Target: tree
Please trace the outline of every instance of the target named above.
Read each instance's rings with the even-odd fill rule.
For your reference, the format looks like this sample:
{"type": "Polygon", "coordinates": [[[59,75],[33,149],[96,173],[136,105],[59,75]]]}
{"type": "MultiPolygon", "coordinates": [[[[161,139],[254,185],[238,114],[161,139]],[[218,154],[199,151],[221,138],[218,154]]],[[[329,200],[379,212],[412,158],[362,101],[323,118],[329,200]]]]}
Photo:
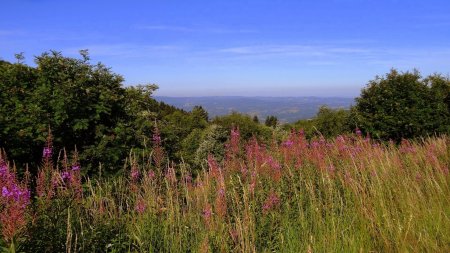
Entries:
{"type": "Polygon", "coordinates": [[[430,128],[440,133],[450,133],[450,79],[438,74],[434,74],[426,78],[424,81],[430,88],[430,93],[429,102],[434,110],[430,111],[432,120],[430,128]]]}
{"type": "Polygon", "coordinates": [[[265,126],[258,123],[254,122],[250,116],[241,114],[236,112],[231,113],[231,114],[215,118],[212,122],[213,123],[218,125],[229,131],[234,127],[238,127],[240,131],[241,137],[245,140],[249,139],[255,135],[259,138],[263,140],[270,140],[272,132],[271,129],[265,126]]]}
{"type": "Polygon", "coordinates": [[[333,109],[326,106],[321,106],[314,120],[318,130],[323,136],[328,137],[334,137],[340,134],[343,134],[349,132],[352,130],[349,124],[349,120],[350,114],[349,110],[341,109],[333,109]]]}
{"type": "Polygon", "coordinates": [[[0,64],[0,147],[7,150],[9,158],[21,161],[31,161],[42,155],[42,149],[40,152],[36,150],[36,140],[44,142],[45,138],[43,134],[48,128],[47,122],[41,122],[41,115],[44,113],[42,107],[38,104],[33,103],[34,98],[33,94],[36,89],[38,76],[37,70],[21,63],[12,64],[3,60],[0,64]]]}
{"type": "Polygon", "coordinates": [[[4,146],[17,162],[23,162],[32,163],[40,160],[41,150],[49,126],[53,131],[55,151],[66,147],[72,150],[76,145],[81,152],[98,144],[100,140],[110,138],[114,135],[113,130],[119,120],[123,118],[125,113],[123,104],[125,93],[122,87],[123,78],[119,75],[112,73],[108,68],[101,64],[91,65],[86,56],[81,59],[63,57],[59,52],[52,51],[38,56],[35,60],[37,67],[33,68],[26,66],[20,61],[15,64],[8,65],[0,73],[2,99],[0,125],[4,126],[0,134],[4,146]]]}
{"type": "Polygon", "coordinates": [[[123,162],[131,148],[144,150],[148,138],[152,133],[154,121],[162,117],[180,110],[156,101],[151,96],[158,86],[148,85],[123,88],[123,78],[102,64],[90,64],[87,51],[81,51],[81,59],[65,57],[60,52],[52,51],[35,57],[36,67],[25,66],[22,54],[16,63],[0,62],[0,146],[8,152],[8,156],[18,164],[38,164],[41,159],[43,146],[50,126],[54,137],[53,143],[56,153],[63,148],[72,149],[76,146],[79,152],[83,168],[89,172],[101,163],[105,172],[115,172],[122,168],[123,162]]]}
{"type": "Polygon", "coordinates": [[[270,115],[272,116],[267,116],[265,121],[265,125],[270,127],[275,128],[277,126],[278,122],[278,120],[276,116],[270,115]]]}
{"type": "Polygon", "coordinates": [[[191,112],[194,118],[198,120],[199,121],[208,121],[209,119],[208,112],[201,106],[194,106],[191,112]]]}
{"type": "Polygon", "coordinates": [[[410,138],[448,131],[449,121],[448,122],[449,108],[445,101],[448,97],[449,91],[448,86],[450,81],[440,76],[436,75],[423,79],[418,71],[400,73],[396,70],[392,70],[385,77],[377,77],[369,82],[366,87],[362,90],[360,97],[356,99],[355,113],[356,121],[360,128],[374,136],[384,139],[390,139],[399,140],[403,138],[410,138]]]}

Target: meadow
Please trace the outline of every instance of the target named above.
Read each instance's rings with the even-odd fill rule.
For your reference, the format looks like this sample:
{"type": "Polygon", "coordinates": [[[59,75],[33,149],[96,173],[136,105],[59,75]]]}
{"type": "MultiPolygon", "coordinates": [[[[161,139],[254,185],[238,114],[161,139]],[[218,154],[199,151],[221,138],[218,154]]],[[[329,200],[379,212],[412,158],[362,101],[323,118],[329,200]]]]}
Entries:
{"type": "Polygon", "coordinates": [[[43,162],[35,178],[26,172],[19,176],[13,164],[2,154],[0,168],[1,207],[0,212],[3,252],[254,252],[450,252],[450,215],[449,138],[445,136],[412,141],[405,140],[400,143],[379,143],[358,133],[329,139],[319,138],[307,140],[302,132],[292,132],[283,142],[259,143],[255,138],[248,141],[241,140],[239,130],[234,128],[225,147],[226,153],[223,160],[217,160],[212,156],[208,156],[207,165],[201,171],[193,174],[186,165],[166,162],[158,133],[153,136],[153,148],[150,154],[131,152],[124,167],[125,175],[108,179],[100,177],[90,179],[81,175],[76,151],[69,156],[62,152],[57,153],[53,150],[50,136],[43,151],[43,162]]]}

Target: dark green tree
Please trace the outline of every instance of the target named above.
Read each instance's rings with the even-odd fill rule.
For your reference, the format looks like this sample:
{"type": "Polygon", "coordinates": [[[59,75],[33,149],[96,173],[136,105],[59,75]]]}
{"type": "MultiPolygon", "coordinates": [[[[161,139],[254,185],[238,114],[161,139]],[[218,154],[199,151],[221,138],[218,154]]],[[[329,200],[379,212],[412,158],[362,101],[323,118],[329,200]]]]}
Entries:
{"type": "MultiPolygon", "coordinates": [[[[32,163],[39,161],[40,152],[49,126],[53,131],[55,151],[65,148],[73,149],[76,145],[82,152],[96,146],[105,139],[114,138],[113,130],[119,120],[124,118],[125,112],[123,104],[125,92],[122,86],[123,78],[119,75],[112,73],[108,68],[101,64],[91,65],[86,54],[82,59],[64,57],[58,52],[53,51],[36,57],[36,68],[27,67],[20,62],[8,66],[0,71],[1,93],[5,96],[1,103],[0,121],[2,126],[1,138],[4,142],[4,146],[16,161],[32,163]]],[[[108,159],[116,160],[109,156],[108,159]]]]}
{"type": "Polygon", "coordinates": [[[196,111],[189,113],[182,111],[178,110],[166,116],[161,119],[161,126],[160,128],[162,136],[165,149],[169,154],[171,159],[178,160],[182,158],[180,152],[182,148],[183,140],[188,137],[190,133],[196,129],[204,129],[208,124],[203,113],[198,114],[196,111]]]}
{"type": "Polygon", "coordinates": [[[14,64],[3,61],[0,64],[0,146],[6,150],[10,159],[29,162],[34,161],[42,155],[42,150],[36,149],[39,145],[40,149],[45,140],[44,133],[48,128],[47,122],[42,122],[41,117],[45,114],[45,110],[40,105],[33,102],[36,99],[34,95],[37,85],[38,74],[36,69],[25,65],[19,62],[14,64]]]}
{"type": "Polygon", "coordinates": [[[81,59],[65,57],[58,52],[52,51],[35,57],[36,67],[31,67],[24,64],[22,54],[15,63],[0,62],[0,146],[8,152],[9,158],[20,164],[38,164],[41,159],[43,146],[50,126],[54,137],[53,143],[55,153],[65,147],[70,150],[77,146],[84,170],[91,171],[101,163],[105,172],[113,172],[120,169],[131,148],[143,149],[150,147],[148,139],[152,134],[154,121],[180,110],[154,100],[151,96],[157,86],[149,85],[124,88],[122,77],[103,65],[90,63],[88,53],[84,49],[81,53],[81,59]]]}
{"type": "Polygon", "coordinates": [[[377,77],[369,82],[366,87],[362,91],[360,97],[356,99],[355,113],[357,125],[365,131],[378,138],[399,140],[403,138],[410,138],[429,135],[437,133],[448,132],[448,108],[445,101],[448,96],[448,88],[449,80],[436,75],[423,79],[418,71],[400,73],[396,70],[392,70],[385,77],[377,77]]]}
{"type": "Polygon", "coordinates": [[[260,123],[259,120],[258,116],[256,115],[253,116],[253,121],[256,123],[260,123]]]}
{"type": "Polygon", "coordinates": [[[194,118],[195,119],[201,121],[208,121],[209,119],[208,112],[201,106],[194,106],[191,112],[194,118]]]}
{"type": "Polygon", "coordinates": [[[432,109],[430,112],[432,118],[430,128],[439,133],[450,133],[450,79],[438,74],[434,74],[426,78],[424,81],[430,88],[429,104],[432,109]]]}
{"type": "Polygon", "coordinates": [[[265,125],[270,127],[275,128],[278,124],[278,120],[276,116],[270,115],[272,116],[267,116],[265,121],[265,125]]]}

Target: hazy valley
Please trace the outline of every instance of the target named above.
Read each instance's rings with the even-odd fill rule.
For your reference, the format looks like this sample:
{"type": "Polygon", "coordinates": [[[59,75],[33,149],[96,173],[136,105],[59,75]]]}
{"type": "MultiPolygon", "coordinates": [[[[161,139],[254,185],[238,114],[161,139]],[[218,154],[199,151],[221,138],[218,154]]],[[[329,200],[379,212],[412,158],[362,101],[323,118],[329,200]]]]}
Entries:
{"type": "Polygon", "coordinates": [[[202,106],[208,113],[210,117],[221,116],[226,115],[234,111],[254,116],[257,115],[259,119],[263,119],[271,115],[275,116],[282,122],[292,123],[300,119],[308,119],[314,117],[317,113],[320,106],[325,105],[331,108],[349,108],[354,101],[354,98],[334,97],[255,97],[233,96],[219,96],[197,97],[178,97],[156,96],[155,99],[182,109],[189,111],[196,105],[202,106]]]}

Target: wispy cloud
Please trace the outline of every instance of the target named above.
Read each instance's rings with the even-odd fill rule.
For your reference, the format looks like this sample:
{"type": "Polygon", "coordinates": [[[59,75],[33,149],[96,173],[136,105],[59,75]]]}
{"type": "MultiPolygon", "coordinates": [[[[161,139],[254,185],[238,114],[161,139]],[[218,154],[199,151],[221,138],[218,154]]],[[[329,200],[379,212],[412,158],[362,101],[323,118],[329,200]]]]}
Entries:
{"type": "Polygon", "coordinates": [[[213,33],[218,34],[239,33],[254,33],[258,32],[256,30],[248,29],[232,29],[216,27],[186,27],[180,26],[160,25],[139,25],[134,27],[134,28],[139,30],[158,31],[175,32],[192,33],[213,33]]]}
{"type": "Polygon", "coordinates": [[[413,67],[417,67],[429,65],[438,64],[443,65],[441,66],[449,65],[448,60],[450,57],[450,47],[448,48],[436,48],[422,49],[418,48],[412,49],[405,48],[395,49],[380,49],[367,60],[367,64],[375,65],[379,65],[387,67],[400,67],[398,68],[406,67],[408,68],[413,67]]]}
{"type": "Polygon", "coordinates": [[[1,30],[0,28],[0,36],[8,36],[19,35],[23,35],[24,33],[23,31],[17,30],[1,30]]]}
{"type": "Polygon", "coordinates": [[[414,17],[414,21],[412,26],[416,28],[438,28],[449,27],[450,25],[450,17],[447,15],[424,15],[422,16],[418,16],[414,17]]]}
{"type": "Polygon", "coordinates": [[[149,25],[147,26],[136,26],[135,28],[140,30],[161,31],[184,32],[193,32],[196,30],[186,27],[176,26],[158,25],[149,25]]]}
{"type": "Polygon", "coordinates": [[[430,22],[418,24],[414,25],[415,28],[445,28],[450,27],[450,21],[432,21],[434,22],[430,22]]]}
{"type": "Polygon", "coordinates": [[[60,50],[65,53],[77,56],[80,49],[88,49],[92,56],[99,57],[107,57],[127,59],[129,58],[140,59],[150,62],[163,61],[170,65],[174,63],[173,58],[178,63],[185,63],[194,66],[201,66],[212,63],[227,66],[231,63],[239,65],[254,62],[267,62],[275,64],[282,62],[286,64],[295,62],[312,66],[330,66],[334,65],[353,66],[357,65],[407,68],[418,67],[429,64],[439,64],[448,65],[447,60],[450,56],[450,48],[384,48],[372,46],[357,45],[305,44],[243,46],[205,49],[179,45],[164,44],[158,45],[126,43],[118,44],[89,44],[60,50]]]}
{"type": "Polygon", "coordinates": [[[88,49],[91,54],[96,56],[117,57],[133,58],[140,57],[148,57],[160,55],[169,55],[173,53],[179,52],[182,48],[178,46],[170,45],[153,45],[131,44],[92,44],[90,45],[85,45],[77,47],[67,48],[63,50],[63,52],[74,55],[78,53],[80,49],[88,49]]]}
{"type": "Polygon", "coordinates": [[[370,54],[371,50],[363,48],[353,47],[337,47],[321,45],[265,45],[263,46],[251,46],[233,47],[220,49],[219,52],[223,53],[227,53],[236,55],[247,56],[296,56],[315,57],[328,56],[347,55],[354,54],[352,55],[370,54]]]}
{"type": "Polygon", "coordinates": [[[418,67],[425,65],[441,64],[448,65],[448,60],[450,57],[450,47],[430,48],[416,48],[378,47],[371,45],[363,46],[349,45],[311,44],[303,44],[301,45],[269,45],[247,46],[233,47],[218,49],[216,54],[226,59],[237,61],[245,60],[248,61],[265,61],[282,60],[287,62],[293,60],[302,64],[318,66],[345,65],[375,65],[385,67],[403,67],[407,68],[418,67]]]}

